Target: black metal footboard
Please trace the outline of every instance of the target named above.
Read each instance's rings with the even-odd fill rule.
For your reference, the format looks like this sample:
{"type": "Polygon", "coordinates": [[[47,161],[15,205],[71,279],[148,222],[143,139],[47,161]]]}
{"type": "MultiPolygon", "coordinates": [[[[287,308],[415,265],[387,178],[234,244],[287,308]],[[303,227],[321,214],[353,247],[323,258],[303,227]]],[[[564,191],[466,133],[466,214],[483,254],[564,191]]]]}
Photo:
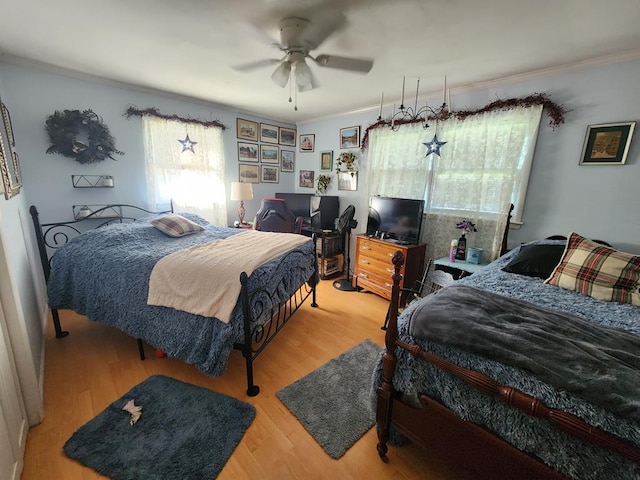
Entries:
{"type": "MultiPolygon", "coordinates": [[[[307,299],[311,296],[312,300],[311,307],[317,307],[316,298],[316,287],[318,280],[316,243],[314,234],[313,239],[314,250],[313,263],[313,272],[310,278],[287,299],[282,302],[273,302],[273,293],[284,287],[284,275],[275,275],[280,278],[278,283],[252,291],[248,291],[248,277],[244,271],[240,274],[241,290],[240,299],[242,303],[243,317],[243,329],[244,337],[243,341],[234,343],[234,349],[240,350],[245,358],[247,379],[247,395],[254,396],[259,394],[259,387],[254,384],[253,373],[253,361],[266,347],[307,299]]],[[[304,258],[304,253],[297,251],[291,251],[286,256],[299,256],[304,258]]],[[[295,268],[306,270],[305,266],[298,261],[295,268]]]]}

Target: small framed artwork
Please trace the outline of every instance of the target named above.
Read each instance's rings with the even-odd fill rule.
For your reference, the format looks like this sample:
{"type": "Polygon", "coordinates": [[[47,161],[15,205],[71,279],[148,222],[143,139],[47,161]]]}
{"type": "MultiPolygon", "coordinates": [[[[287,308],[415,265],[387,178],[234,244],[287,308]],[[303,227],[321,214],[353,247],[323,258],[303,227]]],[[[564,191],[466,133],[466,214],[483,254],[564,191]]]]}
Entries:
{"type": "Polygon", "coordinates": [[[245,142],[238,142],[238,161],[243,162],[259,162],[258,151],[258,144],[249,143],[245,142]]]}
{"type": "Polygon", "coordinates": [[[322,151],[320,157],[320,170],[323,171],[331,171],[333,168],[333,151],[322,151]]]}
{"type": "Polygon", "coordinates": [[[261,183],[279,183],[279,166],[261,165],[261,183]]]}
{"type": "Polygon", "coordinates": [[[360,126],[353,126],[353,127],[340,128],[340,148],[343,149],[355,148],[359,148],[360,144],[360,126]]]}
{"type": "Polygon", "coordinates": [[[296,147],[296,134],[297,136],[296,130],[284,127],[279,127],[279,144],[285,146],[289,146],[296,147]]]}
{"type": "Polygon", "coordinates": [[[260,123],[260,140],[261,142],[278,144],[279,136],[279,127],[271,125],[264,123],[260,123]]]}
{"type": "Polygon", "coordinates": [[[258,123],[240,118],[237,118],[237,138],[252,141],[258,141],[258,123]]]}
{"type": "Polygon", "coordinates": [[[580,165],[620,165],[625,164],[636,122],[630,122],[606,124],[588,125],[580,161],[580,165]]]}
{"type": "Polygon", "coordinates": [[[338,189],[346,191],[357,191],[357,172],[338,172],[338,189]]]}
{"type": "Polygon", "coordinates": [[[300,152],[313,152],[315,147],[315,134],[301,134],[300,137],[300,152]]]}
{"type": "Polygon", "coordinates": [[[262,163],[276,164],[277,166],[279,163],[279,146],[266,145],[262,144],[260,146],[260,159],[262,163]]]}
{"type": "Polygon", "coordinates": [[[281,164],[281,172],[294,172],[295,155],[295,151],[285,150],[280,150],[281,164]]]}
{"type": "Polygon", "coordinates": [[[302,170],[300,171],[299,182],[299,186],[301,187],[310,188],[314,188],[314,171],[308,170],[302,170]]]}
{"type": "Polygon", "coordinates": [[[243,183],[259,183],[259,165],[253,165],[239,164],[239,181],[243,183]]]}

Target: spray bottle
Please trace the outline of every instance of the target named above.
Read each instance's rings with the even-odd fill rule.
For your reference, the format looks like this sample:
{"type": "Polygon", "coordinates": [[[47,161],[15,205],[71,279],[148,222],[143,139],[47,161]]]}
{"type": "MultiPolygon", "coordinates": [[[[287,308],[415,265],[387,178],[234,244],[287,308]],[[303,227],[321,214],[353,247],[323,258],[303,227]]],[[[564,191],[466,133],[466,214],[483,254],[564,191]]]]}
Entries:
{"type": "Polygon", "coordinates": [[[449,256],[449,261],[451,262],[455,262],[455,258],[457,250],[458,242],[458,240],[454,239],[451,242],[449,256]]]}

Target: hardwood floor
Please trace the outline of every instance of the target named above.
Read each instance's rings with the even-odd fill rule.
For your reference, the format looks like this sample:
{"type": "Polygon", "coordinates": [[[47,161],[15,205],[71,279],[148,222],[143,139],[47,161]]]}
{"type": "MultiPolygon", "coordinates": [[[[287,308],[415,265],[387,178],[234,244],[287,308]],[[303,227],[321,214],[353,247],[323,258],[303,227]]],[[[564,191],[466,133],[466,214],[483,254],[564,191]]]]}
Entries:
{"type": "Polygon", "coordinates": [[[255,362],[255,380],[262,390],[257,397],[247,398],[243,357],[238,351],[232,352],[227,371],[222,377],[210,378],[180,360],[156,358],[151,347],[146,347],[147,359],[141,362],[134,340],[114,328],[88,321],[83,317],[68,311],[61,312],[62,325],[71,333],[65,339],[55,339],[51,325],[47,331],[44,385],[45,420],[29,431],[22,480],[61,479],[93,479],[106,478],[63,455],[62,446],[76,429],[102,411],[108,404],[151,375],[162,374],[245,400],[257,408],[256,418],[218,477],[222,480],[229,479],[421,479],[448,480],[462,478],[452,467],[410,445],[398,448],[390,447],[388,464],[382,463],[376,452],[377,435],[374,427],[337,461],[329,457],[275,395],[277,391],[367,338],[384,345],[384,332],[380,329],[388,305],[387,301],[373,294],[341,291],[333,288],[331,280],[321,282],[318,288],[319,308],[315,309],[306,304],[255,362]]]}

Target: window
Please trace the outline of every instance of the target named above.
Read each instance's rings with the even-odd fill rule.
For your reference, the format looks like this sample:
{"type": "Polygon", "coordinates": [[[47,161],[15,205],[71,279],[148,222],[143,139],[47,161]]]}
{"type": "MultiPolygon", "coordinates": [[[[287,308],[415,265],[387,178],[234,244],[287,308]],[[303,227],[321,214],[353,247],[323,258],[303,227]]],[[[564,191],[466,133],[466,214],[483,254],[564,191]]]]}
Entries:
{"type": "Polygon", "coordinates": [[[431,127],[426,131],[419,125],[404,125],[396,132],[383,128],[372,131],[368,158],[370,167],[370,194],[416,198],[425,198],[427,211],[432,213],[459,216],[469,212],[490,218],[495,215],[504,214],[510,203],[514,203],[513,221],[521,222],[526,190],[543,106],[525,108],[521,107],[510,110],[490,112],[469,117],[463,120],[448,120],[437,125],[437,134],[440,140],[448,143],[442,147],[441,156],[433,155],[426,159],[424,143],[431,139],[436,129],[436,123],[431,121],[431,127]]]}
{"type": "Polygon", "coordinates": [[[143,116],[148,198],[152,208],[165,208],[173,199],[176,211],[187,211],[198,214],[217,225],[225,225],[227,221],[224,178],[225,161],[224,156],[222,130],[217,127],[206,127],[202,125],[147,116],[143,116]]]}

